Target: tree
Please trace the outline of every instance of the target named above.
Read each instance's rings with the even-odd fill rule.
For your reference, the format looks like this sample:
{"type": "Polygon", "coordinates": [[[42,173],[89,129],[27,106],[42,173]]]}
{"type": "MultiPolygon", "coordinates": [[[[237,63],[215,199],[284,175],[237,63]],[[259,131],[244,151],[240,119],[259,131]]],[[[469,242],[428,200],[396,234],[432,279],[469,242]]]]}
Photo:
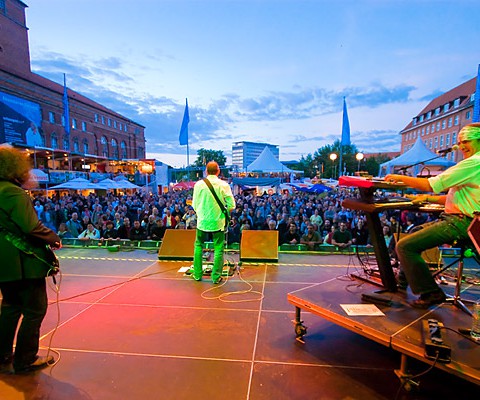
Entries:
{"type": "Polygon", "coordinates": [[[209,161],[216,161],[220,166],[224,166],[226,163],[226,158],[222,151],[218,150],[209,150],[201,148],[197,152],[197,158],[192,165],[195,167],[205,167],[209,161]]]}

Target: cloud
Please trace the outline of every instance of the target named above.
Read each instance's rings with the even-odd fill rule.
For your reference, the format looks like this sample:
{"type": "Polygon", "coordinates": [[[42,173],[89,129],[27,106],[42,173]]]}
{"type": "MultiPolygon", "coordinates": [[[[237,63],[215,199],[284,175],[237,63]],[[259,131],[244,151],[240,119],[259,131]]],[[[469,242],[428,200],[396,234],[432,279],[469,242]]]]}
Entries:
{"type": "MultiPolygon", "coordinates": [[[[343,97],[346,97],[349,110],[359,107],[371,109],[387,104],[404,103],[411,101],[411,94],[417,88],[405,84],[389,87],[379,82],[374,82],[364,87],[347,87],[336,90],[315,87],[303,88],[296,86],[290,91],[271,91],[262,96],[248,98],[232,93],[226,93],[204,105],[189,104],[190,117],[189,132],[189,143],[192,150],[206,146],[206,143],[212,143],[212,149],[219,141],[219,136],[224,141],[239,141],[239,133],[234,131],[236,124],[261,122],[255,129],[260,130],[269,123],[276,123],[278,129],[287,122],[304,121],[331,114],[342,113],[343,97]]],[[[52,52],[39,52],[32,62],[32,70],[41,75],[63,85],[63,73],[67,73],[67,83],[70,88],[146,127],[147,152],[156,153],[182,154],[186,151],[178,145],[179,132],[184,110],[184,104],[179,104],[175,99],[137,91],[135,79],[124,72],[124,64],[121,59],[114,57],[99,59],[90,59],[86,56],[71,58],[52,52]]],[[[308,143],[305,153],[314,152],[319,147],[333,142],[338,139],[338,132],[320,132],[311,130],[284,135],[282,147],[293,148],[308,143]]],[[[365,143],[362,151],[374,151],[389,150],[398,144],[397,132],[376,130],[355,132],[356,138],[351,141],[365,143]]],[[[262,132],[246,132],[244,136],[253,139],[261,136],[262,132]]],[[[287,155],[295,153],[287,151],[287,155]]]]}

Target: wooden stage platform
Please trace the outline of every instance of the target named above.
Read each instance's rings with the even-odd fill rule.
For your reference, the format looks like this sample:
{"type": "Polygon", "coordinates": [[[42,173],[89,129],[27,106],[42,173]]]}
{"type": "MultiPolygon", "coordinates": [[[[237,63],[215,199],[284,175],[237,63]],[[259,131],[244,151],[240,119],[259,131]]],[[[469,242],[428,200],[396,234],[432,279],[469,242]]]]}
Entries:
{"type": "MultiPolygon", "coordinates": [[[[413,308],[407,303],[415,298],[410,292],[382,293],[381,296],[392,301],[391,305],[375,304],[385,316],[349,316],[341,305],[352,305],[367,304],[362,298],[362,294],[376,294],[380,288],[370,283],[354,284],[348,280],[333,280],[320,286],[314,285],[287,294],[288,301],[296,307],[295,332],[299,341],[308,340],[307,328],[301,320],[301,310],[309,312],[401,353],[401,367],[395,371],[408,390],[416,382],[407,370],[407,360],[411,357],[476,384],[480,384],[480,345],[469,338],[461,335],[457,329],[470,329],[473,318],[449,302],[423,310],[413,308]],[[451,350],[451,362],[446,363],[425,358],[424,336],[422,326],[424,320],[433,319],[444,324],[441,330],[442,337],[451,350]]],[[[474,300],[480,298],[480,288],[470,286],[463,289],[462,298],[474,300]]],[[[449,287],[445,290],[448,294],[453,288],[449,287]]]]}

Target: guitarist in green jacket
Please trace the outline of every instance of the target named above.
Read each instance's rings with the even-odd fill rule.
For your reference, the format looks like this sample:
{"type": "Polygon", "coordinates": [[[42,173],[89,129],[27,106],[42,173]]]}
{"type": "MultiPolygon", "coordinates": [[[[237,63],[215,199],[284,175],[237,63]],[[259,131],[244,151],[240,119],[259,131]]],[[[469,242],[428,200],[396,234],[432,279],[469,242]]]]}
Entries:
{"type": "Polygon", "coordinates": [[[30,158],[24,153],[8,145],[0,145],[0,252],[2,259],[0,267],[0,290],[2,294],[0,317],[0,373],[25,373],[43,368],[53,363],[53,356],[45,357],[38,356],[40,328],[47,310],[46,276],[55,272],[49,262],[58,267],[57,257],[49,261],[48,256],[53,254],[47,244],[53,248],[61,248],[60,239],[55,232],[44,226],[39,220],[30,199],[24,188],[30,182],[30,158]],[[15,355],[13,351],[15,333],[16,337],[15,355]]]}

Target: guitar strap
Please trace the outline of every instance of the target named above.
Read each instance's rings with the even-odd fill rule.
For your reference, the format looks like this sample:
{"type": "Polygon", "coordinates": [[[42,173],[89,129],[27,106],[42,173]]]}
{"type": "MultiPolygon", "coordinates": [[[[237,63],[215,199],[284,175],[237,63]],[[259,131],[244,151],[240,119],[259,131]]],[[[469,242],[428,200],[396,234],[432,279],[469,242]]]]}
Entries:
{"type": "Polygon", "coordinates": [[[224,229],[226,229],[228,225],[230,218],[228,211],[226,209],[225,205],[221,202],[213,188],[213,187],[210,181],[206,178],[202,179],[210,190],[213,196],[217,202],[221,210],[225,217],[225,224],[224,229]]]}

